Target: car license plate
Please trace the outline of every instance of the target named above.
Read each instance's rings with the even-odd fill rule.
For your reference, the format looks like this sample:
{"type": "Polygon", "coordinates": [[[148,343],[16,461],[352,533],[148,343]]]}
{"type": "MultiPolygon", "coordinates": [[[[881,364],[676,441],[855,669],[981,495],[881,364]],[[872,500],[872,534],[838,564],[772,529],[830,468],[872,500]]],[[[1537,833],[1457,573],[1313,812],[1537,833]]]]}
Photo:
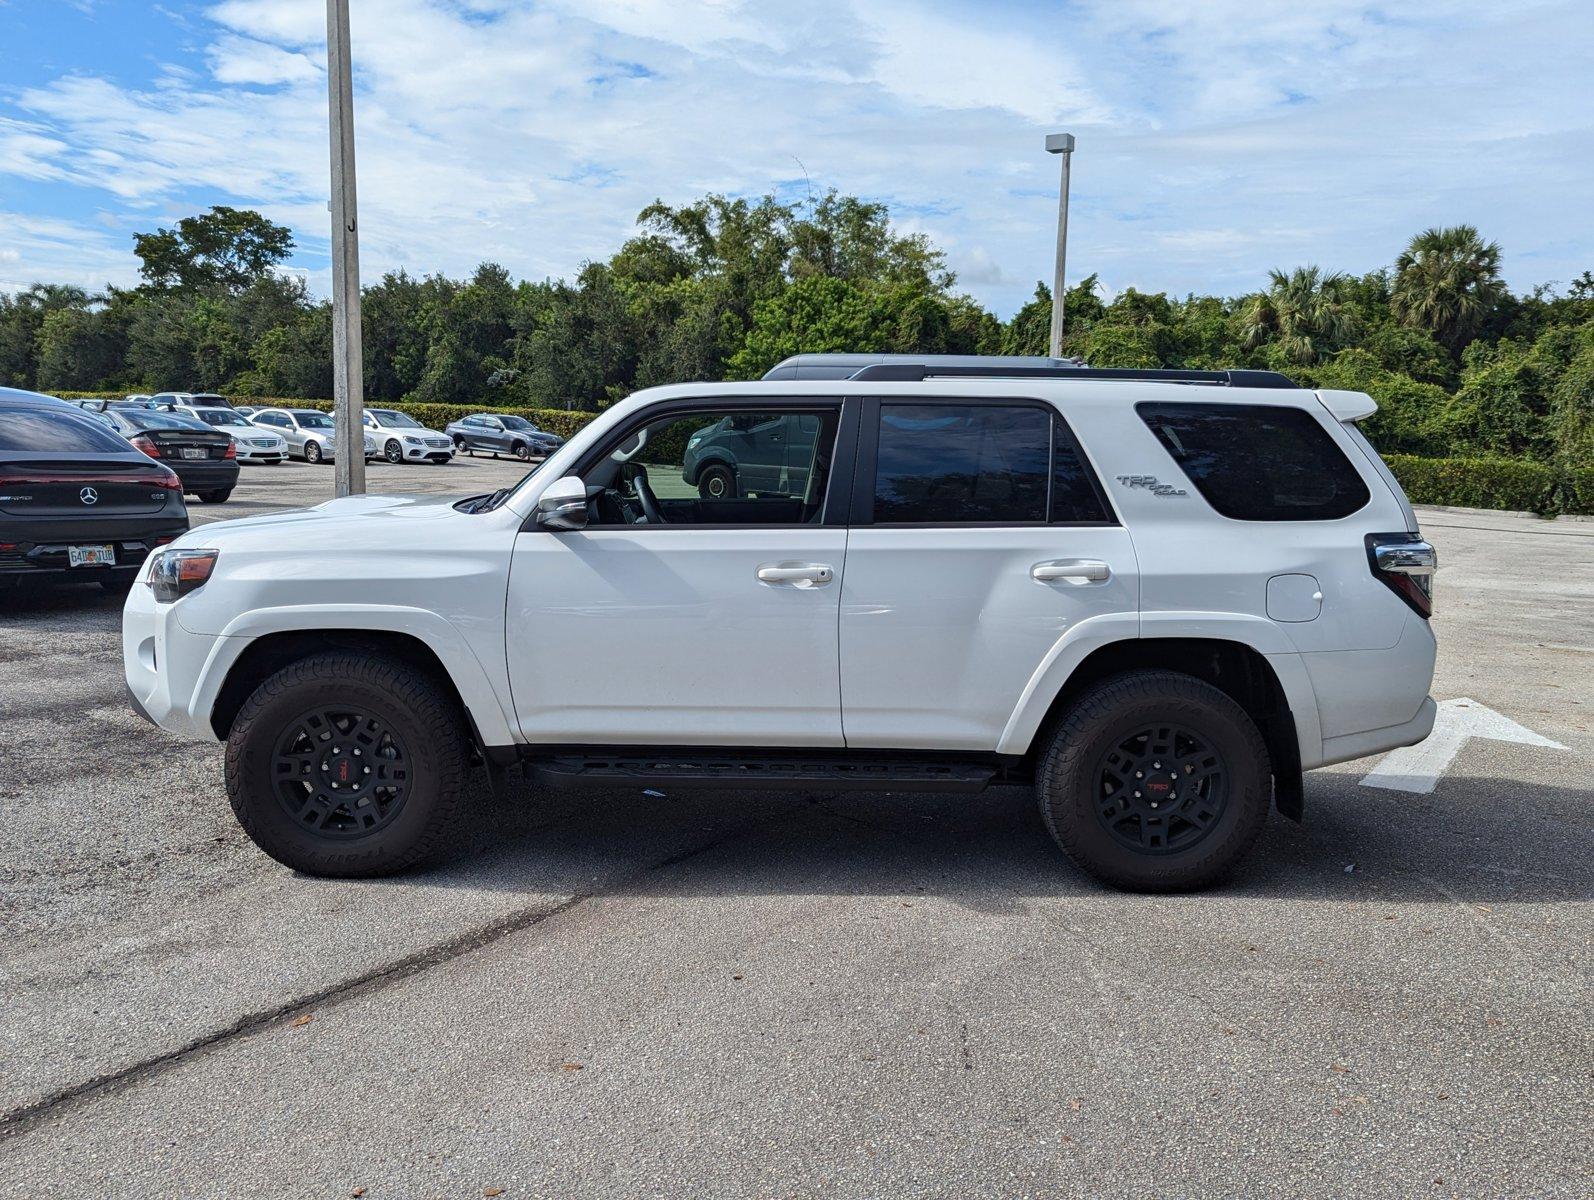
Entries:
{"type": "Polygon", "coordinates": [[[209,455],[208,450],[202,447],[181,447],[180,450],[181,457],[185,459],[206,459],[209,455]]]}
{"type": "Polygon", "coordinates": [[[114,547],[110,545],[93,545],[91,546],[68,546],[68,559],[70,567],[105,565],[115,566],[115,556],[114,547]]]}

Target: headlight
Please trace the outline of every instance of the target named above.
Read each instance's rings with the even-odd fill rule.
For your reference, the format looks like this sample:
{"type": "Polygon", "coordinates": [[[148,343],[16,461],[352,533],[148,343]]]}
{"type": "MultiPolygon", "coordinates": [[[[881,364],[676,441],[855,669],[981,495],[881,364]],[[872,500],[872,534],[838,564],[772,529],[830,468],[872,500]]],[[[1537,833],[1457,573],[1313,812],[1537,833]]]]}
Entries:
{"type": "Polygon", "coordinates": [[[157,601],[171,602],[202,587],[212,574],[219,552],[213,549],[173,548],[159,551],[152,556],[145,582],[150,586],[157,601]]]}
{"type": "Polygon", "coordinates": [[[403,439],[405,443],[418,446],[424,445],[422,438],[406,435],[403,439]]]}

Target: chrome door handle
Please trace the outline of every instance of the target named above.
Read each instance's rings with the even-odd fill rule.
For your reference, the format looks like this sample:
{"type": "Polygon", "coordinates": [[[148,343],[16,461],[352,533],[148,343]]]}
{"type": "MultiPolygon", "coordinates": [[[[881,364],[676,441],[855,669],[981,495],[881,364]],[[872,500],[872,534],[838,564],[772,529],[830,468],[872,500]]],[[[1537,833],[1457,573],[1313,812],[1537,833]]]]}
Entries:
{"type": "Polygon", "coordinates": [[[763,583],[773,584],[822,585],[831,582],[834,576],[833,568],[827,564],[785,564],[760,566],[756,572],[757,579],[763,583]]]}
{"type": "Polygon", "coordinates": [[[1101,561],[1072,559],[1074,560],[1056,560],[1035,564],[1031,570],[1031,577],[1038,582],[1049,582],[1057,580],[1067,580],[1073,582],[1105,582],[1112,576],[1107,564],[1101,561]]]}

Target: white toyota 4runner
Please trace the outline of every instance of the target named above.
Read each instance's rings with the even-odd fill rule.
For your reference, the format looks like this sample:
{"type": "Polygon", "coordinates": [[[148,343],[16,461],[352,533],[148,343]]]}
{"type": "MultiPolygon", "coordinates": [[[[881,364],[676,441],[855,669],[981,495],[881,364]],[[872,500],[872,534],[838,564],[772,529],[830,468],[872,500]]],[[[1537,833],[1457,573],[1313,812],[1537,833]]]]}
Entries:
{"type": "Polygon", "coordinates": [[[1091,371],[1046,360],[800,356],[756,382],[651,388],[609,409],[512,488],[466,500],[362,495],[304,510],[204,525],[152,556],[124,611],[125,672],[134,705],[164,730],[226,744],[225,781],[235,815],[266,854],[309,874],[355,876],[402,871],[442,848],[462,814],[473,767],[521,765],[539,783],[698,787],[974,791],[996,783],[1033,784],[1047,829],[1080,867],[1111,884],[1138,889],[1187,889],[1216,880],[1247,854],[1272,806],[1301,817],[1302,771],[1421,741],[1432,729],[1435,642],[1428,623],[1435,559],[1399,486],[1353,423],[1375,410],[1364,394],[1305,390],[1270,372],[1091,371]]]}

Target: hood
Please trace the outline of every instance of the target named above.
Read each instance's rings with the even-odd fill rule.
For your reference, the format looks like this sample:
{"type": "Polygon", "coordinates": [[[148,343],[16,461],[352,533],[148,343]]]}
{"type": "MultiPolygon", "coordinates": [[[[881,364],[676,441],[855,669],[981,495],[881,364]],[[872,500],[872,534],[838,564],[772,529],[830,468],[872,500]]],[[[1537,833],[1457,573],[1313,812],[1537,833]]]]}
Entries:
{"type": "Polygon", "coordinates": [[[253,547],[275,546],[287,553],[302,538],[320,543],[341,538],[357,538],[368,541],[373,537],[393,535],[402,537],[402,527],[416,521],[455,520],[462,516],[453,506],[463,497],[455,495],[439,496],[430,494],[394,495],[367,494],[330,500],[314,507],[288,510],[212,523],[195,528],[177,540],[179,545],[224,548],[229,544],[246,543],[253,547]]]}

